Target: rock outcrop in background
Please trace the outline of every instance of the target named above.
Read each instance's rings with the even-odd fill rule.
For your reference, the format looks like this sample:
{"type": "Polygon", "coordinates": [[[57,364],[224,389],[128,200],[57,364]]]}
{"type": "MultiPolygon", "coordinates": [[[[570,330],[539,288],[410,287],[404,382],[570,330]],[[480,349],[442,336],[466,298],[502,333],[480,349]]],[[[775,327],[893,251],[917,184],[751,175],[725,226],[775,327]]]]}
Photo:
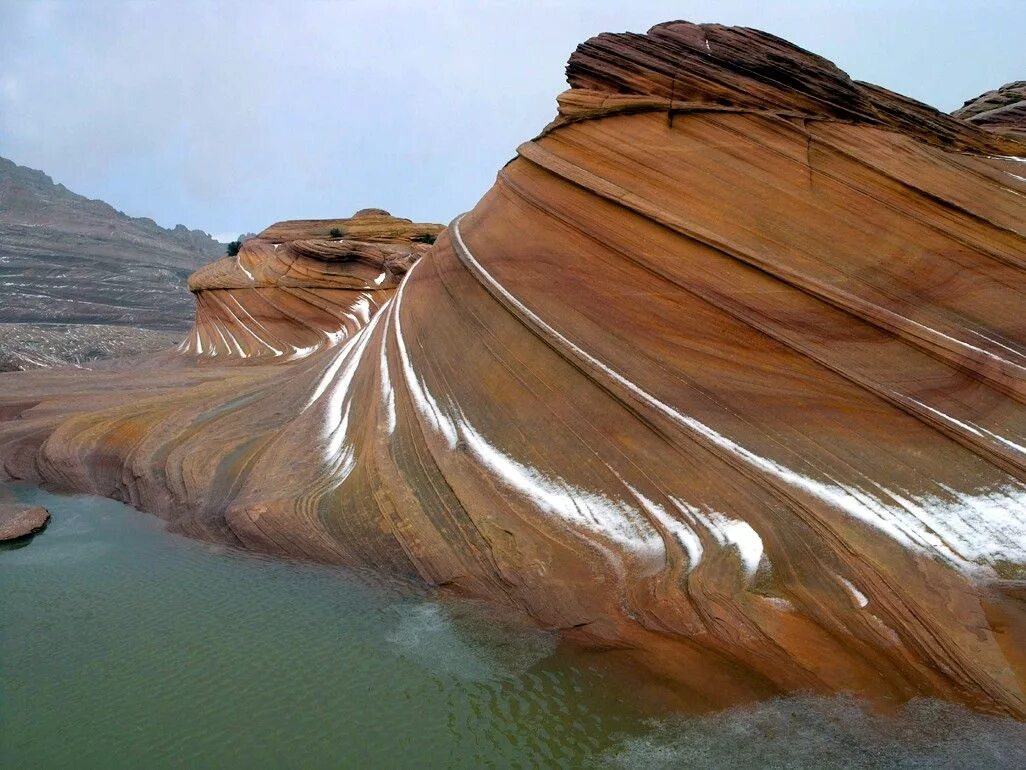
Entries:
{"type": "Polygon", "coordinates": [[[1026,81],[1015,81],[968,101],[952,115],[968,121],[986,131],[1002,134],[1021,141],[1026,141],[1026,81]]]}
{"type": "Polygon", "coordinates": [[[243,242],[239,255],[224,258],[195,272],[187,285],[196,297],[196,322],[180,349],[203,360],[231,358],[242,360],[304,357],[325,346],[333,346],[365,326],[399,284],[400,278],[416,260],[429,251],[442,226],[396,218],[381,209],[365,209],[346,219],[284,221],[243,242]]]}
{"type": "Polygon", "coordinates": [[[856,82],[823,58],[755,30],[673,22],[640,34],[599,35],[572,54],[556,121],[519,150],[475,208],[449,226],[395,289],[390,250],[358,229],[362,217],[330,223],[284,223],[192,279],[200,307],[194,332],[180,352],[124,371],[7,375],[0,389],[0,466],[5,474],[122,499],[167,518],[174,530],[270,553],[373,569],[514,607],[574,640],[623,655],[664,682],[690,708],[713,708],[788,691],[854,691],[886,704],[925,694],[1026,718],[1026,200],[1025,145],[875,86],[856,82]]]}

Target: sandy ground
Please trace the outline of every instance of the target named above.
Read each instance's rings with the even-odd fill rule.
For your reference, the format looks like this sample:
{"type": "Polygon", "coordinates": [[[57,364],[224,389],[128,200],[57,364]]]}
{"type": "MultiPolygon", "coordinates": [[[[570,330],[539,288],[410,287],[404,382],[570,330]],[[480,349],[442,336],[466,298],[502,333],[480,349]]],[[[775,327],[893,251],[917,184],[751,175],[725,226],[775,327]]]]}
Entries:
{"type": "Polygon", "coordinates": [[[133,327],[92,324],[52,324],[4,323],[0,326],[0,371],[20,371],[39,368],[71,365],[86,368],[94,361],[135,355],[168,347],[178,343],[183,335],[177,332],[158,331],[133,327]]]}

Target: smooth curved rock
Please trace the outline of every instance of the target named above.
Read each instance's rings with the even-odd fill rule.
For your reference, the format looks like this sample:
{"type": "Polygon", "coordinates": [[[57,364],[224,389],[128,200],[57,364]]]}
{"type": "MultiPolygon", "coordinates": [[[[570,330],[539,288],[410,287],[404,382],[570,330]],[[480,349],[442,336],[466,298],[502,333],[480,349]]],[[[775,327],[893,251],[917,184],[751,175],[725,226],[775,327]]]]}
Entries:
{"type": "MultiPolygon", "coordinates": [[[[0,459],[4,473],[119,498],[168,518],[177,530],[266,552],[376,569],[509,605],[585,644],[620,650],[694,706],[717,707],[788,691],[856,691],[884,704],[928,694],[1023,718],[1026,714],[1026,187],[1023,145],[849,77],[819,57],[754,30],[673,22],[643,35],[601,35],[572,55],[558,119],[501,170],[496,183],[472,211],[454,221],[373,313],[335,345],[268,359],[285,365],[234,366],[232,357],[181,356],[179,368],[8,376],[0,382],[0,459]]],[[[365,250],[344,245],[345,275],[329,272],[324,240],[335,223],[289,223],[269,228],[235,265],[223,262],[192,279],[199,299],[216,292],[283,292],[288,306],[267,315],[319,330],[286,288],[290,279],[331,282],[330,291],[368,292],[365,250]]],[[[197,326],[206,344],[257,350],[262,323],[199,304],[197,326]]],[[[376,244],[354,217],[343,225],[345,238],[376,244]]]]}
{"type": "Polygon", "coordinates": [[[28,537],[42,531],[50,521],[50,513],[43,507],[32,507],[9,503],[0,503],[0,542],[7,542],[28,537]]]}

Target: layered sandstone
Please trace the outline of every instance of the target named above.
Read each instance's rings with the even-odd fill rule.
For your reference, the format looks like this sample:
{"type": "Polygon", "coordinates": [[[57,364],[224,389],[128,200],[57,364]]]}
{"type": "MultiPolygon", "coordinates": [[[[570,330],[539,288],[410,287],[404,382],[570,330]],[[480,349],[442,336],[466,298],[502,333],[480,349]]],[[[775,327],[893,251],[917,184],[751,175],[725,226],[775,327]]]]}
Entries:
{"type": "Polygon", "coordinates": [[[237,256],[228,256],[195,272],[189,279],[189,287],[196,297],[196,322],[179,351],[202,360],[296,359],[341,342],[365,326],[398,285],[399,279],[416,260],[426,253],[442,227],[393,217],[381,209],[364,209],[347,219],[284,221],[271,226],[258,235],[244,241],[237,256]]]}
{"type": "MultiPolygon", "coordinates": [[[[874,86],[857,83],[827,61],[756,30],[673,22],[641,35],[600,35],[574,52],[556,120],[501,170],[494,186],[470,213],[457,218],[362,326],[334,344],[270,359],[285,365],[236,367],[231,356],[209,360],[193,345],[180,368],[6,376],[0,392],[0,459],[6,474],[113,496],[167,517],[176,530],[269,552],[375,569],[510,605],[577,640],[626,655],[693,706],[714,707],[793,690],[856,691],[886,704],[925,694],[1026,717],[1026,217],[1025,146],[874,86]]],[[[359,294],[388,258],[345,244],[345,270],[336,274],[323,230],[293,223],[192,279],[199,298],[214,293],[283,293],[267,316],[305,327],[316,303],[293,299],[292,280],[359,294]]],[[[197,323],[206,344],[257,351],[263,319],[199,305],[197,323]]]]}

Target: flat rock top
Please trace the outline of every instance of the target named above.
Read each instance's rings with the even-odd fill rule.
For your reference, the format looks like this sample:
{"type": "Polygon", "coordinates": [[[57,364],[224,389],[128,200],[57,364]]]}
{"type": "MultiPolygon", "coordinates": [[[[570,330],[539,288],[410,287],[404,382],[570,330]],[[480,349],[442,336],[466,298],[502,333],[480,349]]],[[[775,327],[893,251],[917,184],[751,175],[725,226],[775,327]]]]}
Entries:
{"type": "Polygon", "coordinates": [[[42,530],[50,520],[50,513],[44,508],[36,506],[26,506],[14,503],[0,503],[0,542],[13,540],[30,535],[42,530]]]}
{"type": "Polygon", "coordinates": [[[260,233],[256,238],[273,243],[284,243],[298,240],[339,238],[365,242],[411,243],[428,236],[436,236],[445,228],[441,225],[430,223],[415,223],[408,219],[393,216],[382,209],[362,209],[349,218],[306,220],[287,220],[275,223],[260,233]],[[335,236],[332,231],[338,231],[341,235],[335,236]]]}

